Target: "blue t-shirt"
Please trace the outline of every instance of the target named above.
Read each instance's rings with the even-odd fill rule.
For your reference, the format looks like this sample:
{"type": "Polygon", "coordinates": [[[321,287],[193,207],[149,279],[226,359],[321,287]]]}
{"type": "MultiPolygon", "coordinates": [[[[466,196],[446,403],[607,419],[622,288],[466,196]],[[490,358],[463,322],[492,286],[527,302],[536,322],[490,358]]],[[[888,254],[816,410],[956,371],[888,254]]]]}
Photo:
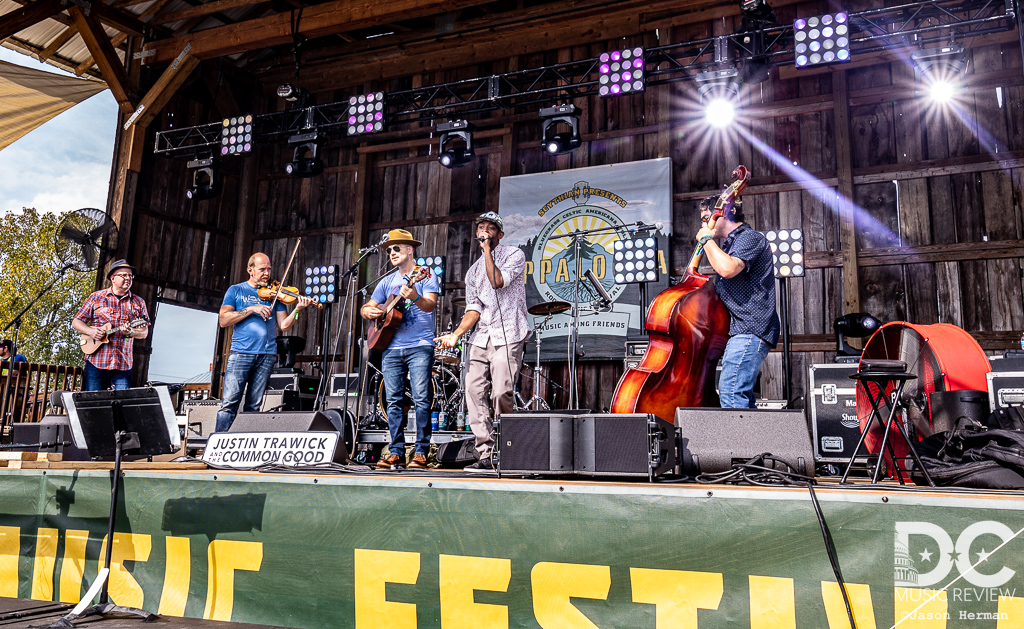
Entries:
{"type": "MultiPolygon", "coordinates": [[[[254,313],[234,325],[231,346],[231,352],[254,354],[277,354],[276,342],[277,330],[276,316],[272,316],[265,321],[261,317],[254,313]]],[[[230,287],[226,293],[222,305],[228,305],[234,307],[235,311],[240,311],[247,307],[254,305],[271,305],[271,301],[260,299],[256,289],[247,282],[243,282],[230,287]]],[[[279,300],[274,311],[286,311],[286,307],[279,300]]]]}
{"type": "MultiPolygon", "coordinates": [[[[434,312],[425,313],[408,300],[402,299],[396,307],[403,314],[403,320],[395,332],[389,349],[395,349],[434,345],[435,329],[435,321],[434,312]]],[[[396,272],[382,280],[376,287],[371,298],[382,306],[390,296],[396,294],[408,281],[408,277],[396,272]]],[[[421,296],[430,293],[439,293],[439,288],[436,278],[433,273],[413,286],[421,296]]]]}

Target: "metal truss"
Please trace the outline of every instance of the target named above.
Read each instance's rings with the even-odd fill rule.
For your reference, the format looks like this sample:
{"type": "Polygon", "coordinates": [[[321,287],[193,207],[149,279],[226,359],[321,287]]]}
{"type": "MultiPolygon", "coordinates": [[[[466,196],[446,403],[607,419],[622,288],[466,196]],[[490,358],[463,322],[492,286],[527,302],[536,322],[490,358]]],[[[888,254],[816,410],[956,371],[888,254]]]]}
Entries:
{"type": "MultiPolygon", "coordinates": [[[[388,124],[460,117],[488,111],[554,104],[597,94],[599,60],[595,58],[385,94],[385,119],[388,124]]],[[[903,48],[982,35],[1017,27],[1013,0],[925,0],[849,14],[852,56],[885,49],[903,48]]],[[[772,25],[705,39],[645,49],[647,81],[650,86],[695,79],[698,72],[709,69],[755,63],[773,66],[792,62],[792,25],[772,25]]],[[[347,125],[347,101],[258,115],[255,121],[255,142],[270,143],[311,129],[328,130],[347,125]]],[[[155,153],[171,156],[191,156],[203,153],[219,154],[221,123],[158,132],[155,153]]]]}

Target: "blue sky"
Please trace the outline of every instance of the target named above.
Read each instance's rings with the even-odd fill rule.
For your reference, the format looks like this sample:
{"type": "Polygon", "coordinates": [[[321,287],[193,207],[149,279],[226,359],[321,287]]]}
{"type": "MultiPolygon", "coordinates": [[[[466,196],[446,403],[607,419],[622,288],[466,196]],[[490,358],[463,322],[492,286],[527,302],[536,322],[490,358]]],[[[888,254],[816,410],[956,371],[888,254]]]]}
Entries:
{"type": "MultiPolygon", "coordinates": [[[[14,143],[0,151],[0,214],[32,207],[44,212],[65,212],[87,207],[106,209],[117,120],[117,105],[109,90],[104,90],[45,123],[14,143]]],[[[168,382],[182,382],[209,371],[217,330],[216,315],[162,303],[153,333],[153,346],[149,379],[168,382]]],[[[29,56],[0,47],[0,59],[23,66],[70,76],[71,74],[39,62],[29,56]]]]}
{"type": "MultiPolygon", "coordinates": [[[[33,207],[44,212],[61,212],[89,207],[105,210],[110,177],[117,113],[117,105],[109,90],[105,90],[52,119],[6,148],[0,151],[0,213],[20,210],[25,207],[33,207]]],[[[74,75],[37,61],[31,57],[0,46],[0,59],[23,66],[70,76],[74,75]]]]}

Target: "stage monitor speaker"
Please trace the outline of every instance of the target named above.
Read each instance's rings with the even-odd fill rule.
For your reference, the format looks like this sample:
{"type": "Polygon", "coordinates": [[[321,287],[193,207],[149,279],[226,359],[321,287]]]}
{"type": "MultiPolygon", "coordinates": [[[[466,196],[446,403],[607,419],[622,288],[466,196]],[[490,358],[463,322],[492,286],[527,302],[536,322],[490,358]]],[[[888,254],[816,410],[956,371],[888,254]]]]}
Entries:
{"type": "Polygon", "coordinates": [[[345,441],[345,430],[341,423],[340,413],[324,412],[290,411],[292,412],[270,412],[266,413],[246,412],[237,414],[227,432],[303,432],[312,431],[341,433],[333,462],[344,463],[348,460],[349,449],[345,441]]]}
{"type": "MultiPolygon", "coordinates": [[[[795,467],[795,472],[807,476],[815,476],[813,451],[804,411],[798,410],[719,409],[715,408],[680,408],[676,410],[675,423],[680,430],[681,442],[679,457],[684,474],[712,473],[730,470],[734,462],[744,462],[766,452],[786,461],[795,467]]],[[[785,470],[785,466],[778,464],[777,468],[785,470]]]]}
{"type": "Polygon", "coordinates": [[[86,461],[90,460],[87,450],[75,447],[72,440],[69,421],[66,415],[45,415],[41,422],[19,423],[12,424],[12,445],[27,444],[27,447],[12,447],[11,451],[58,453],[62,454],[62,460],[69,461],[86,461]],[[41,443],[49,445],[40,446],[32,445],[41,443]]]}
{"type": "Polygon", "coordinates": [[[651,414],[594,414],[575,417],[573,457],[575,473],[579,475],[638,476],[652,478],[673,470],[676,461],[675,440],[675,427],[670,423],[651,414]]]}
{"type": "Polygon", "coordinates": [[[495,442],[501,472],[515,474],[573,474],[573,449],[574,415],[549,413],[513,413],[499,416],[495,442]]]}

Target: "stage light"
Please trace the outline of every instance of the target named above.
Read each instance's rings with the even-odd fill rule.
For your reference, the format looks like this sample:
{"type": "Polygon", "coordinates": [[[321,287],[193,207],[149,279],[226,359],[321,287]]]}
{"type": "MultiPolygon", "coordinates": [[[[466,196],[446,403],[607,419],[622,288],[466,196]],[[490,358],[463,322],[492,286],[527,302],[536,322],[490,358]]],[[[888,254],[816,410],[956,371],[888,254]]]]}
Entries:
{"type": "Polygon", "coordinates": [[[705,120],[713,127],[721,129],[730,125],[733,121],[735,117],[735,109],[731,101],[724,98],[716,98],[708,103],[705,107],[705,120]]]}
{"type": "Polygon", "coordinates": [[[187,167],[192,171],[192,186],[186,190],[186,197],[191,200],[206,200],[217,196],[221,192],[215,178],[215,170],[216,166],[213,157],[192,160],[187,163],[187,167]]]}
{"type": "Polygon", "coordinates": [[[870,336],[882,326],[881,321],[866,313],[849,313],[835,320],[833,326],[836,339],[837,354],[851,356],[860,355],[861,351],[854,348],[846,341],[846,337],[861,338],[870,336]]]}
{"type": "Polygon", "coordinates": [[[965,47],[955,41],[941,47],[914,51],[911,55],[918,87],[916,91],[917,95],[925,95],[937,103],[947,103],[964,90],[963,78],[966,67],[965,47]]]}
{"type": "Polygon", "coordinates": [[[293,136],[288,140],[288,144],[294,146],[293,161],[286,165],[285,169],[288,174],[295,177],[306,178],[322,174],[324,166],[318,155],[320,144],[320,139],[316,129],[310,132],[293,136]]]}
{"type": "Polygon", "coordinates": [[[581,138],[579,132],[579,120],[580,112],[571,104],[540,109],[539,115],[542,120],[542,146],[548,154],[567,154],[581,145],[581,138]],[[569,130],[555,133],[560,125],[568,126],[569,130]]]}
{"type": "Polygon", "coordinates": [[[741,13],[744,19],[763,24],[775,24],[777,21],[777,17],[773,8],[769,6],[765,0],[741,0],[740,5],[741,13]]]}
{"type": "Polygon", "coordinates": [[[644,91],[645,85],[645,72],[644,49],[639,47],[600,54],[599,60],[599,96],[604,97],[611,97],[619,95],[644,91]]]}
{"type": "Polygon", "coordinates": [[[385,95],[382,91],[356,96],[352,96],[349,100],[347,127],[347,135],[352,136],[381,132],[386,125],[385,112],[385,95]]]}
{"type": "Polygon", "coordinates": [[[660,276],[660,269],[658,263],[658,245],[656,237],[632,235],[622,240],[615,241],[613,247],[613,266],[614,274],[613,279],[616,284],[627,284],[659,281],[660,276]]]}
{"type": "Polygon", "coordinates": [[[224,118],[222,122],[221,156],[247,154],[251,153],[253,145],[253,118],[251,114],[241,116],[224,118]]]}
{"type": "Polygon", "coordinates": [[[764,233],[771,249],[773,257],[774,272],[775,278],[803,277],[805,273],[803,237],[802,230],[797,229],[789,230],[772,230],[764,233]]]}
{"type": "Polygon", "coordinates": [[[439,295],[444,295],[445,291],[446,263],[446,256],[429,256],[427,257],[418,257],[416,260],[416,265],[429,267],[437,281],[439,289],[439,295]]]}
{"type": "Polygon", "coordinates": [[[334,265],[321,265],[323,266],[306,267],[305,272],[303,291],[304,295],[322,303],[332,303],[336,300],[337,288],[337,275],[338,267],[334,265]]]}
{"type": "Polygon", "coordinates": [[[850,61],[850,34],[847,14],[842,12],[807,18],[797,18],[793,24],[795,47],[794,52],[795,66],[800,67],[850,61]]]}
{"type": "Polygon", "coordinates": [[[474,155],[472,143],[472,132],[474,128],[472,124],[464,120],[458,120],[439,124],[436,129],[440,134],[438,160],[441,165],[448,168],[460,167],[469,163],[474,155]]]}
{"type": "Polygon", "coordinates": [[[282,84],[277,89],[277,95],[286,101],[296,103],[298,107],[303,107],[307,106],[310,96],[306,90],[289,84],[282,84]]]}

